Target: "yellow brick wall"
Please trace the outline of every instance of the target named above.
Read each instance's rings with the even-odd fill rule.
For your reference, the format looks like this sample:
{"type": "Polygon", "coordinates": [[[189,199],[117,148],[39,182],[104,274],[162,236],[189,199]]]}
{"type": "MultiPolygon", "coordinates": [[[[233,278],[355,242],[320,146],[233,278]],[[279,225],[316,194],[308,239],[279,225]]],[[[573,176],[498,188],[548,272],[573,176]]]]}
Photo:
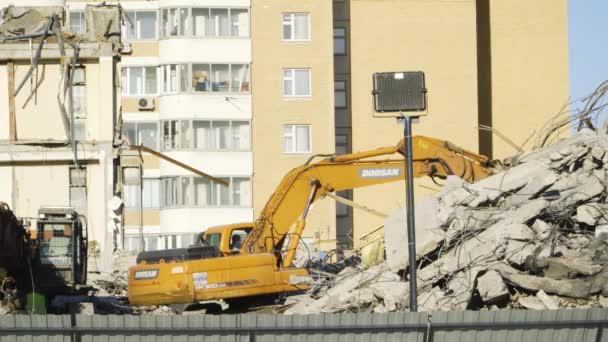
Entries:
{"type": "MultiPolygon", "coordinates": [[[[414,134],[425,135],[448,140],[468,149],[477,150],[477,86],[475,1],[404,0],[400,1],[351,0],[351,48],[353,143],[353,152],[396,144],[403,136],[403,127],[391,118],[373,118],[372,78],[373,72],[392,71],[425,71],[428,94],[428,116],[423,117],[413,127],[414,134]]],[[[391,214],[404,204],[404,182],[399,182],[354,191],[354,201],[391,214]]],[[[356,248],[362,236],[383,224],[383,220],[355,209],[354,214],[354,243],[356,248]]],[[[433,192],[425,187],[439,188],[431,182],[424,179],[416,182],[416,197],[420,198],[433,192]]]]}
{"type": "MultiPolygon", "coordinates": [[[[254,216],[257,217],[271,194],[285,174],[290,170],[304,163],[311,155],[305,154],[292,155],[283,153],[283,124],[310,124],[312,128],[312,153],[334,153],[333,84],[332,1],[305,0],[299,1],[265,0],[253,0],[251,12],[252,20],[252,54],[253,128],[252,141],[254,161],[253,194],[254,216]],[[284,99],[283,94],[282,68],[310,68],[312,97],[304,99],[284,99]],[[311,42],[282,42],[282,13],[309,12],[311,24],[311,42]]],[[[335,239],[335,204],[326,199],[315,204],[309,216],[305,236],[312,237],[317,233],[322,240],[335,239]]]]}
{"type": "MultiPolygon", "coordinates": [[[[567,0],[492,0],[490,4],[492,40],[492,78],[493,126],[519,146],[528,141],[524,148],[530,148],[535,141],[536,135],[532,139],[527,140],[567,104],[569,95],[568,62],[567,0]]],[[[515,150],[495,136],[493,146],[494,158],[503,158],[514,154],[515,150]]]]}

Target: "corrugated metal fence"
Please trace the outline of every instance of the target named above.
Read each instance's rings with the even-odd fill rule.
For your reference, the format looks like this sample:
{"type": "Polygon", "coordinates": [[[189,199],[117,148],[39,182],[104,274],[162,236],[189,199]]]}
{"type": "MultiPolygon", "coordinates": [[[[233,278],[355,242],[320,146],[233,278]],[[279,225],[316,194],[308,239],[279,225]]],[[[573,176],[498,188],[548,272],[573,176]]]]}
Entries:
{"type": "Polygon", "coordinates": [[[283,315],[264,315],[256,314],[234,315],[147,316],[81,315],[34,315],[0,316],[0,342],[151,342],[232,341],[383,341],[511,341],[515,342],[534,341],[608,341],[608,309],[568,310],[564,309],[553,311],[521,311],[517,310],[435,313],[431,315],[424,313],[355,314],[283,315]]]}

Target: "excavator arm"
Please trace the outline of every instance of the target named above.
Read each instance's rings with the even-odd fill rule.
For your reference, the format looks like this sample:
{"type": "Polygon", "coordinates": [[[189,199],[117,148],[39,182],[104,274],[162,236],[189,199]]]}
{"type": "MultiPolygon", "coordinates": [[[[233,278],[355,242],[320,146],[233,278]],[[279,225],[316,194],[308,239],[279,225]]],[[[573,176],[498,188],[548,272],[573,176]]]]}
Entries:
{"type": "MultiPolygon", "coordinates": [[[[291,171],[283,179],[277,189],[271,196],[256,222],[254,228],[243,244],[242,253],[273,252],[281,259],[281,251],[286,238],[296,222],[285,256],[280,262],[282,268],[291,266],[294,254],[305,225],[305,219],[311,204],[328,193],[386,183],[404,180],[405,164],[403,156],[404,144],[403,139],[397,145],[368,151],[330,157],[314,163],[310,162],[291,171]]],[[[456,175],[468,181],[474,181],[487,177],[493,168],[487,157],[460,148],[445,141],[422,136],[416,136],[412,138],[413,167],[414,177],[428,176],[442,178],[452,175],[456,175]]]]}

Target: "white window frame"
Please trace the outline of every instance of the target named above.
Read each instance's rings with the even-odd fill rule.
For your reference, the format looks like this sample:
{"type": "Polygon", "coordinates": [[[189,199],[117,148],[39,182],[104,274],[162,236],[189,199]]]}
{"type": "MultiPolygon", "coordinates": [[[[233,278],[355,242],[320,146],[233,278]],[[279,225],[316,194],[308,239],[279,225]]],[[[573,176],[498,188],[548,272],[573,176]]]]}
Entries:
{"type": "Polygon", "coordinates": [[[73,14],[77,14],[79,15],[79,19],[82,19],[82,22],[79,23],[79,27],[81,23],[83,27],[82,26],[83,31],[81,32],[75,32],[73,33],[82,34],[86,34],[86,14],[84,10],[75,10],[73,11],[69,11],[68,18],[69,16],[70,22],[68,27],[71,29],[72,21],[71,15],[73,14]]]}
{"type": "Polygon", "coordinates": [[[160,19],[160,12],[156,10],[150,9],[125,9],[125,12],[134,12],[135,15],[133,17],[129,17],[133,23],[133,29],[135,33],[135,37],[131,39],[126,39],[126,31],[130,25],[129,21],[125,19],[124,22],[122,34],[125,35],[125,41],[130,42],[144,42],[157,41],[159,37],[160,19]],[[156,17],[156,20],[154,32],[154,38],[149,38],[141,39],[141,29],[137,27],[137,12],[147,12],[154,13],[156,17]]]}
{"type": "Polygon", "coordinates": [[[160,89],[162,85],[161,79],[162,75],[161,71],[162,69],[155,65],[131,65],[127,66],[122,66],[121,71],[124,76],[126,70],[126,84],[121,84],[121,87],[128,90],[128,93],[122,93],[121,91],[121,96],[126,97],[155,97],[160,95],[160,89]],[[130,92],[130,76],[132,68],[142,68],[143,72],[143,77],[144,83],[142,88],[143,92],[140,94],[134,94],[130,92]],[[156,92],[149,94],[145,92],[146,84],[146,68],[149,68],[154,66],[156,74],[156,92]]]}
{"type": "Polygon", "coordinates": [[[312,97],[312,72],[310,68],[288,68],[282,69],[282,73],[283,85],[282,83],[283,91],[283,98],[308,98],[312,97]],[[299,95],[295,94],[296,90],[296,71],[307,71],[308,73],[309,93],[304,95],[299,95]],[[285,82],[286,80],[285,73],[288,70],[291,74],[290,78],[291,84],[291,90],[292,90],[291,94],[285,94],[285,82]]]}
{"type": "MultiPolygon", "coordinates": [[[[185,38],[206,39],[249,39],[251,36],[251,8],[238,6],[232,7],[200,6],[186,7],[163,7],[158,11],[157,20],[157,37],[160,39],[185,38]],[[211,18],[211,10],[216,9],[223,10],[227,10],[228,16],[228,35],[219,35],[218,24],[216,21],[215,26],[215,35],[208,35],[206,28],[205,26],[203,35],[194,35],[194,22],[193,9],[206,9],[208,12],[208,17],[211,18]],[[233,35],[232,19],[232,10],[246,10],[248,17],[248,26],[247,35],[243,36],[233,35]],[[177,14],[177,21],[178,31],[176,35],[168,35],[163,25],[163,21],[165,14],[169,14],[170,10],[175,10],[177,14]],[[180,13],[179,11],[184,9],[187,10],[186,24],[184,26],[186,32],[181,32],[182,26],[180,13]]],[[[310,22],[309,24],[309,32],[310,30],[310,22]]]]}
{"type": "Polygon", "coordinates": [[[309,12],[287,12],[281,14],[281,31],[282,41],[287,42],[311,42],[311,16],[309,12]],[[295,39],[295,15],[303,14],[307,16],[307,26],[308,30],[306,39],[295,39]],[[290,38],[286,39],[283,34],[284,26],[288,23],[291,27],[290,34],[290,38]],[[287,22],[285,19],[286,16],[290,16],[287,22]]]}
{"type": "MultiPolygon", "coordinates": [[[[243,119],[177,119],[175,120],[165,120],[159,121],[157,137],[157,141],[161,143],[160,151],[170,151],[185,150],[211,152],[250,152],[252,143],[251,121],[243,119]],[[209,122],[209,126],[213,148],[197,148],[195,139],[194,124],[197,121],[209,122]],[[246,122],[249,128],[247,145],[248,149],[241,149],[234,146],[234,142],[235,122],[246,122]],[[175,122],[177,128],[176,131],[179,136],[178,143],[173,144],[177,147],[171,148],[167,148],[165,142],[164,126],[166,122],[175,122]],[[215,131],[214,122],[228,122],[228,138],[230,147],[226,149],[218,148],[219,144],[219,137],[215,131]],[[182,131],[183,122],[188,122],[189,131],[184,138],[182,131]],[[190,146],[186,147],[182,147],[183,138],[190,142],[190,146]]],[[[170,141],[176,142],[176,136],[171,136],[170,141]]],[[[136,125],[136,130],[137,138],[139,138],[139,130],[136,125]]],[[[143,123],[149,123],[148,120],[143,123]]],[[[239,139],[243,139],[241,136],[239,139]]]]}
{"type": "Polygon", "coordinates": [[[312,125],[308,124],[287,124],[283,126],[282,137],[283,153],[288,154],[312,154],[312,125]],[[308,127],[308,140],[309,142],[307,151],[297,151],[297,127],[308,127]],[[286,137],[285,128],[287,127],[291,127],[291,131],[289,134],[293,139],[293,151],[285,151],[285,135],[286,137]]]}
{"type": "Polygon", "coordinates": [[[195,195],[194,179],[200,177],[192,176],[169,176],[160,178],[160,203],[161,209],[190,208],[251,208],[253,202],[252,187],[252,177],[247,175],[243,176],[216,176],[216,178],[227,179],[229,183],[227,191],[229,203],[226,205],[220,205],[221,186],[224,186],[212,181],[211,180],[209,189],[213,194],[211,198],[213,203],[203,206],[195,205],[195,195]],[[244,178],[249,180],[249,185],[250,187],[248,199],[244,201],[241,193],[241,202],[249,203],[249,206],[237,205],[234,202],[234,178],[244,178]],[[171,201],[176,204],[168,206],[166,203],[167,197],[165,183],[165,179],[172,184],[176,184],[177,189],[170,188],[175,191],[177,199],[171,201]],[[184,178],[189,179],[190,189],[190,203],[185,204],[181,202],[181,198],[184,198],[181,184],[184,178]],[[172,183],[174,178],[176,183],[172,183]]]}

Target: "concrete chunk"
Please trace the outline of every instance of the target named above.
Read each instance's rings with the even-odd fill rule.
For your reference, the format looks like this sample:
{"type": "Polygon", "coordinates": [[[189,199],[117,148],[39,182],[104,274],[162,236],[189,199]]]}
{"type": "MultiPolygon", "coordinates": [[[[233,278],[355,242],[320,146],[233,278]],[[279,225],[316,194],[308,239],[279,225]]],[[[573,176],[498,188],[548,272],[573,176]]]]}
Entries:
{"type": "Polygon", "coordinates": [[[521,265],[525,263],[527,258],[533,255],[536,247],[532,244],[528,242],[521,241],[515,240],[509,240],[506,247],[505,256],[508,262],[514,264],[521,265]]]}
{"type": "Polygon", "coordinates": [[[603,218],[603,210],[602,206],[598,203],[590,203],[581,205],[577,209],[577,213],[575,217],[575,220],[581,223],[584,223],[591,226],[595,225],[602,216],[603,218]]]}
{"type": "MultiPolygon", "coordinates": [[[[438,200],[434,197],[428,197],[416,202],[415,207],[415,214],[416,228],[415,226],[417,259],[435,249],[438,245],[445,237],[443,230],[440,227],[440,223],[437,217],[438,207],[438,200]]],[[[405,208],[402,208],[384,221],[386,259],[388,267],[395,272],[399,270],[404,269],[408,266],[409,262],[407,231],[407,221],[405,208]]]]}
{"type": "Polygon", "coordinates": [[[559,300],[553,296],[549,296],[545,291],[541,290],[539,290],[536,295],[537,298],[541,300],[545,307],[551,310],[555,310],[559,309],[559,300]]]}
{"type": "Polygon", "coordinates": [[[505,299],[509,297],[509,293],[507,288],[501,276],[495,270],[490,270],[480,277],[476,279],[478,283],[477,288],[482,299],[486,303],[494,303],[505,299]]]}

